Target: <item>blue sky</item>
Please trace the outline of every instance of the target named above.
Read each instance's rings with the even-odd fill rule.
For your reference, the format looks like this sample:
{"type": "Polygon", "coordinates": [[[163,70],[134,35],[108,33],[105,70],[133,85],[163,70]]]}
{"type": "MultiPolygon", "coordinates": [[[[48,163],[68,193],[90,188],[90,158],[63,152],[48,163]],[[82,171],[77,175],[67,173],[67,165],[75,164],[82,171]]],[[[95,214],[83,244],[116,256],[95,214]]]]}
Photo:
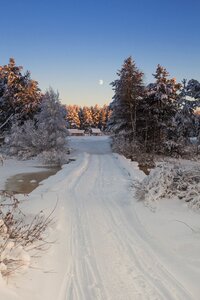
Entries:
{"type": "Polygon", "coordinates": [[[184,78],[200,80],[200,0],[187,1],[183,0],[166,1],[148,0],[92,0],[53,1],[49,0],[10,0],[8,1],[0,1],[1,13],[0,23],[1,27],[0,36],[0,64],[6,64],[10,57],[14,57],[18,65],[23,65],[25,70],[30,70],[33,78],[37,80],[43,91],[50,86],[59,91],[62,102],[69,104],[92,105],[96,103],[100,105],[110,102],[113,94],[110,82],[116,79],[116,71],[121,68],[124,59],[131,55],[135,60],[137,65],[145,74],[145,83],[152,81],[152,76],[158,63],[166,67],[170,74],[180,80],[184,78]],[[99,85],[99,79],[104,81],[104,85],[99,85]]]}

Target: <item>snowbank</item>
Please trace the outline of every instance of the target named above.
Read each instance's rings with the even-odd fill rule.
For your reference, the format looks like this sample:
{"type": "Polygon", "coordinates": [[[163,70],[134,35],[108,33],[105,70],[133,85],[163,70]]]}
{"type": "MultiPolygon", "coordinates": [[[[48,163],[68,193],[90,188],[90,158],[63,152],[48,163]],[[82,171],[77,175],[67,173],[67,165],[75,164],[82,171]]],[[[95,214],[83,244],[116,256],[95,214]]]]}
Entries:
{"type": "Polygon", "coordinates": [[[173,163],[165,162],[158,164],[156,168],[151,171],[149,176],[145,177],[143,181],[137,185],[136,197],[140,200],[144,200],[146,205],[150,206],[152,209],[156,209],[156,204],[159,200],[172,198],[175,199],[179,199],[188,203],[189,206],[195,210],[200,210],[200,164],[196,162],[184,161],[178,161],[178,160],[173,163]]]}

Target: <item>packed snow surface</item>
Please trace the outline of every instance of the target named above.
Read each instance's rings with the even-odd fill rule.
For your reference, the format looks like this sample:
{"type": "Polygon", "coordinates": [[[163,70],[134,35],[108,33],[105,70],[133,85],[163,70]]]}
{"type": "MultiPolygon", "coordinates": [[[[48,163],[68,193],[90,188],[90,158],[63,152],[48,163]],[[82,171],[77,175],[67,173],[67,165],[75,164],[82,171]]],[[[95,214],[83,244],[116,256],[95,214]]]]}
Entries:
{"type": "Polygon", "coordinates": [[[21,276],[15,277],[8,280],[8,285],[0,279],[0,299],[5,300],[129,300],[200,300],[200,288],[199,284],[200,272],[200,227],[199,214],[189,210],[183,202],[171,199],[160,201],[158,209],[154,212],[144,205],[142,201],[138,202],[134,198],[133,181],[142,179],[145,175],[137,169],[137,164],[133,163],[118,155],[111,153],[109,137],[70,137],[70,144],[72,155],[76,160],[69,164],[64,166],[60,172],[46,180],[43,184],[30,194],[30,199],[26,209],[34,213],[42,208],[48,214],[58,201],[55,213],[55,225],[49,228],[49,239],[56,242],[40,257],[36,259],[31,269],[21,276]],[[192,230],[185,224],[191,226],[192,230]]]}

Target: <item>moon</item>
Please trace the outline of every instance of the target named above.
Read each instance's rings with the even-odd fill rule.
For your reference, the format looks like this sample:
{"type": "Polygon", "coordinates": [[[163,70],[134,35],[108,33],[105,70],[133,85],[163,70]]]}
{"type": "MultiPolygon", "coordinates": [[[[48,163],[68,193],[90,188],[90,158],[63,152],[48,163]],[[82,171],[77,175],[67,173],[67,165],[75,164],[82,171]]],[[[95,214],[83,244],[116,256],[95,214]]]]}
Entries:
{"type": "Polygon", "coordinates": [[[103,85],[104,83],[104,82],[101,78],[99,81],[99,85],[103,85]]]}

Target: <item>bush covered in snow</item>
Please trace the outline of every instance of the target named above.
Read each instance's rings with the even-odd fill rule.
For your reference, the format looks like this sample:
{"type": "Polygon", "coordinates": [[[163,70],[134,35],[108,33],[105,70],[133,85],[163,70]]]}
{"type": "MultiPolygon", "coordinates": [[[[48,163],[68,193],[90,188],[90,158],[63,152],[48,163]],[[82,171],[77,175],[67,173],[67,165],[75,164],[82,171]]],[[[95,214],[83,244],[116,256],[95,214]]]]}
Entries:
{"type": "Polygon", "coordinates": [[[151,171],[149,176],[145,177],[145,179],[140,183],[136,183],[136,195],[139,200],[145,201],[146,205],[152,207],[150,208],[155,208],[156,202],[165,197],[165,199],[174,197],[181,200],[187,202],[189,206],[195,209],[200,210],[200,170],[199,166],[192,163],[185,164],[181,163],[160,163],[156,168],[151,171]]]}
{"type": "MultiPolygon", "coordinates": [[[[145,152],[140,150],[143,148],[141,144],[136,140],[134,141],[127,139],[124,133],[125,132],[122,132],[117,135],[113,135],[112,138],[112,148],[113,152],[115,152],[125,156],[126,158],[139,161],[141,158],[141,153],[143,158],[144,158],[145,154],[145,152]]],[[[148,156],[148,154],[145,155],[148,156]]]]}
{"type": "Polygon", "coordinates": [[[31,256],[31,252],[35,249],[40,249],[45,245],[44,238],[44,233],[48,226],[52,221],[51,216],[45,217],[43,213],[41,212],[37,215],[31,220],[30,220],[24,215],[20,209],[20,201],[13,195],[9,194],[4,191],[0,191],[0,276],[8,276],[21,270],[28,267],[30,263],[31,256]]]}

